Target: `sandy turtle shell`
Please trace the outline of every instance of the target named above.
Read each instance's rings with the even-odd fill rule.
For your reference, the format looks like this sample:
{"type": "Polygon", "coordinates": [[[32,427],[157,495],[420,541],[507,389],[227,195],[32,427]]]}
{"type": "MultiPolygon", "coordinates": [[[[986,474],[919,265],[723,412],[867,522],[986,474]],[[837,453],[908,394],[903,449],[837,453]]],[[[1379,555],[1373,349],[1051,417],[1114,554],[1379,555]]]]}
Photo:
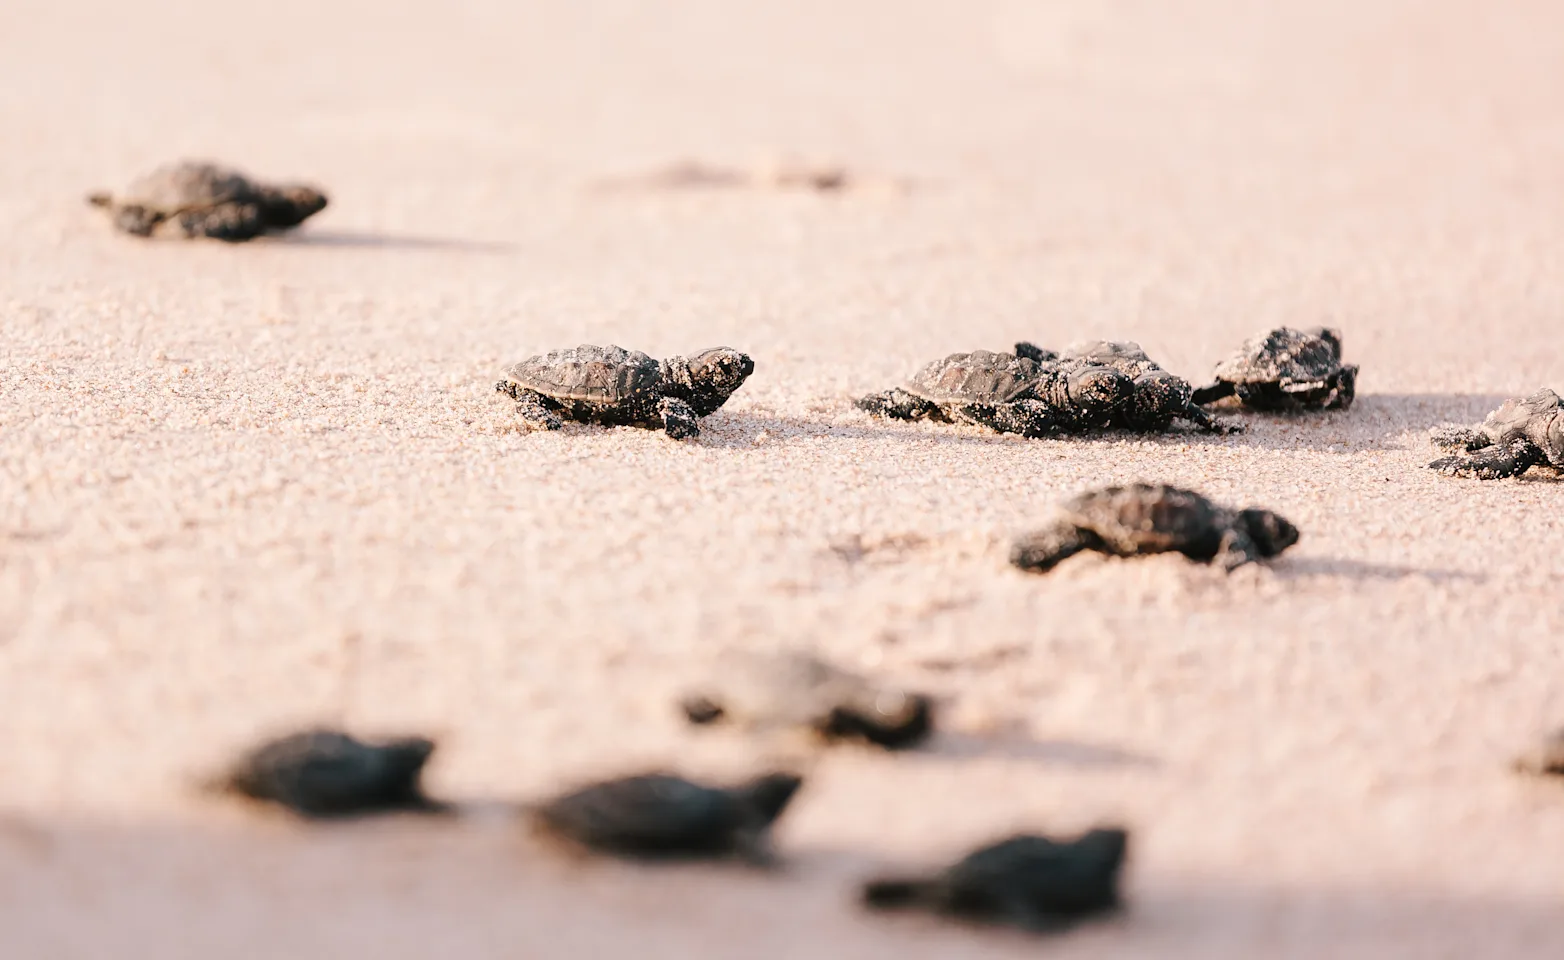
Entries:
{"type": "Polygon", "coordinates": [[[1342,334],[1336,329],[1321,327],[1302,329],[1280,327],[1251,336],[1234,354],[1217,364],[1214,384],[1195,391],[1194,402],[1202,405],[1234,394],[1245,405],[1261,410],[1346,409],[1354,402],[1357,365],[1342,364],[1342,334]]]}
{"type": "Polygon", "coordinates": [[[236,170],[208,162],[182,162],[161,167],[132,181],[122,194],[115,196],[115,201],[123,205],[138,205],[169,214],[193,208],[213,206],[221,203],[253,201],[260,196],[260,190],[247,176],[236,170]]]}
{"type": "Polygon", "coordinates": [[[662,377],[660,363],[644,353],[612,345],[602,346],[584,344],[574,348],[556,350],[520,361],[505,370],[506,377],[521,386],[554,399],[606,404],[618,404],[634,398],[650,396],[658,392],[662,377]]]}
{"type": "Polygon", "coordinates": [[[1068,499],[1057,506],[1053,524],[1017,539],[1010,558],[1017,567],[1043,573],[1073,554],[1089,549],[1121,557],[1176,551],[1193,560],[1220,565],[1227,569],[1277,555],[1298,541],[1298,531],[1292,524],[1271,511],[1252,508],[1237,511],[1217,505],[1195,492],[1167,485],[1135,484],[1091,490],[1068,499]]]}
{"type": "Polygon", "coordinates": [[[866,883],[861,894],[866,905],[875,909],[920,909],[971,921],[1007,923],[1038,931],[1054,931],[1084,918],[1116,908],[1120,904],[1119,882],[1128,847],[1128,832],[1118,828],[1097,828],[1071,840],[1057,840],[1034,834],[1017,835],[975,850],[941,871],[925,876],[877,878],[866,883]]]}
{"type": "Polygon", "coordinates": [[[421,772],[436,747],[433,741],[419,737],[398,738],[379,742],[364,742],[337,730],[313,729],[271,740],[247,752],[211,786],[257,800],[273,802],[306,817],[338,817],[396,810],[436,811],[445,807],[425,796],[420,785],[421,772]]]}
{"type": "Polygon", "coordinates": [[[711,857],[738,856],[760,862],[769,860],[769,828],[785,810],[803,781],[793,773],[774,772],[735,787],[711,786],[666,773],[643,774],[604,781],[571,791],[532,808],[533,827],[544,835],[587,850],[631,857],[711,857]]]}
{"type": "Polygon", "coordinates": [[[926,365],[907,381],[904,389],[918,397],[936,403],[1009,403],[1026,395],[1036,386],[1041,366],[1032,359],[1011,354],[980,350],[967,353],[955,353],[926,365]]]}
{"type": "Polygon", "coordinates": [[[763,652],[731,651],[717,658],[709,678],[682,697],[681,708],[692,724],[729,723],[751,731],[806,730],[826,740],[859,739],[892,749],[911,746],[924,740],[933,729],[932,700],[927,696],[886,687],[802,651],[763,652]]]}

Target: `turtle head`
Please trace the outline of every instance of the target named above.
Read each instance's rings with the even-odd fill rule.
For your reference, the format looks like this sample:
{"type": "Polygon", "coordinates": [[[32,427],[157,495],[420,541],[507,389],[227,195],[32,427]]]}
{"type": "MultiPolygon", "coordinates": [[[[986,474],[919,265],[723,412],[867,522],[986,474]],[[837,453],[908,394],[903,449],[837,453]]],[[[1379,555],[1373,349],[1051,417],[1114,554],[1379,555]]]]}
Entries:
{"type": "Polygon", "coordinates": [[[748,355],[732,348],[720,347],[706,350],[685,361],[687,371],[687,384],[680,384],[689,392],[687,399],[699,415],[704,416],[719,408],[746,380],[754,372],[754,362],[748,355]]]}
{"type": "Polygon", "coordinates": [[[281,186],[265,192],[262,199],[263,215],[268,226],[276,228],[286,228],[295,226],[324,209],[329,203],[323,192],[311,186],[294,184],[281,186]]]}
{"type": "Polygon", "coordinates": [[[892,750],[913,746],[927,738],[932,731],[934,707],[932,699],[926,695],[895,692],[887,692],[879,695],[868,709],[834,708],[819,729],[820,734],[831,739],[858,738],[892,750]]]}
{"type": "Polygon", "coordinates": [[[1239,512],[1238,523],[1248,534],[1262,557],[1274,557],[1296,543],[1299,538],[1299,531],[1292,523],[1272,511],[1250,508],[1239,512]]]}
{"type": "Polygon", "coordinates": [[[1335,358],[1339,360],[1342,354],[1342,336],[1339,330],[1326,327],[1318,327],[1305,331],[1324,342],[1328,347],[1335,358]]]}
{"type": "Polygon", "coordinates": [[[1095,423],[1105,422],[1115,411],[1133,398],[1135,391],[1134,382],[1128,377],[1111,367],[1096,365],[1087,365],[1070,374],[1067,388],[1068,396],[1083,419],[1095,423]]]}

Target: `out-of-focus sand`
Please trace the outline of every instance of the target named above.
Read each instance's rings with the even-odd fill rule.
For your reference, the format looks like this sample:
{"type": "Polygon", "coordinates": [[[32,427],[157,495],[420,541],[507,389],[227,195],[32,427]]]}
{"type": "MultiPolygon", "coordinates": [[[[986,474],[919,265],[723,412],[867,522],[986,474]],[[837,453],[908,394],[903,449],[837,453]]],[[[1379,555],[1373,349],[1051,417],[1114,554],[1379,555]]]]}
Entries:
{"type": "Polygon", "coordinates": [[[1479,418],[1502,398],[1564,379],[1564,5],[1443,0],[672,3],[128,3],[8,0],[0,27],[0,667],[0,940],[8,957],[1023,957],[1558,957],[1564,937],[1564,788],[1514,778],[1505,763],[1530,735],[1564,719],[1564,482],[1543,474],[1491,485],[1428,474],[1427,426],[1479,418]],[[763,760],[738,740],[682,730],[665,694],[715,647],[799,643],[949,697],[950,728],[929,751],[896,758],[851,749],[823,756],[778,837],[792,865],[775,879],[722,869],[646,870],[543,859],[501,814],[445,826],[397,820],[311,830],[192,797],[187,783],[258,733],[313,719],[443,736],[429,780],[439,794],[493,804],[597,773],[657,765],[735,777],[763,760]],[[849,403],[951,350],[1096,337],[1132,338],[1191,380],[1257,327],[1336,323],[1363,372],[1355,409],[1306,421],[1251,416],[1244,436],[1032,442],[965,429],[873,423],[849,403]],[[859,915],[851,886],[877,866],[934,859],[1013,827],[1071,830],[1102,819],[1136,830],[1127,916],[1054,942],[859,915]],[[1305,537],[1279,564],[1226,578],[1171,557],[1130,564],[1084,557],[1041,579],[1007,569],[1005,543],[1063,492],[1129,479],[1164,480],[1284,512],[1305,537]],[[758,373],[691,445],[628,429],[523,436],[490,384],[500,361],[587,340],[666,354],[731,343],[756,357],[758,373]],[[333,206],[296,237],[241,246],[138,242],[112,234],[81,196],[185,154],[327,185],[333,206]],[[687,160],[739,166],[775,153],[832,162],[910,186],[826,196],[763,190],[599,190],[593,185],[687,160]]]}

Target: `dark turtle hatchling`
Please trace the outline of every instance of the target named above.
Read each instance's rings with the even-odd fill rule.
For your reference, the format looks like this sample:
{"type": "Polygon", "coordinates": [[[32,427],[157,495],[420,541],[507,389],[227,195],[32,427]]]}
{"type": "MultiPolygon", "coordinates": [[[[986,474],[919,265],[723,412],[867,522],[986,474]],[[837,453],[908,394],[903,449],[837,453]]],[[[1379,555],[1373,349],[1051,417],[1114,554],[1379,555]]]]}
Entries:
{"type": "Polygon", "coordinates": [[[1553,776],[1564,777],[1564,728],[1560,728],[1538,739],[1536,743],[1517,757],[1514,762],[1515,769],[1520,772],[1542,776],[1553,776]]]}
{"type": "Polygon", "coordinates": [[[761,864],[770,860],[770,826],[781,816],[803,781],[793,773],[774,772],[734,787],[713,787],[668,774],[652,773],[605,781],[576,790],[532,808],[534,826],[543,834],[594,851],[636,858],[737,857],[761,864]]]}
{"type": "Polygon", "coordinates": [[[1128,832],[1116,828],[1094,829],[1074,839],[1061,841],[1037,835],[1018,835],[977,850],[935,874],[918,877],[884,877],[867,881],[862,890],[863,903],[874,909],[920,909],[971,921],[1006,923],[1037,931],[1054,931],[1078,920],[1116,908],[1120,902],[1118,883],[1128,844],[1128,832]]]}
{"type": "MultiPolygon", "coordinates": [[[[1107,426],[1145,433],[1166,431],[1176,419],[1189,421],[1202,431],[1214,433],[1239,432],[1242,427],[1217,421],[1192,402],[1193,390],[1188,381],[1166,370],[1149,358],[1139,344],[1132,342],[1090,341],[1069,346],[1057,359],[1061,362],[1110,367],[1132,379],[1133,391],[1127,402],[1115,410],[1107,426]]],[[[1016,345],[1017,355],[1030,355],[1050,353],[1027,343],[1016,345]]]]}
{"type": "Polygon", "coordinates": [[[906,420],[930,419],[943,422],[963,421],[1029,437],[1078,432],[1105,426],[1134,391],[1130,379],[1112,368],[1086,364],[1063,364],[1041,351],[1033,355],[979,351],[953,354],[924,366],[904,386],[858,399],[857,406],[873,415],[906,420]]]}
{"type": "Polygon", "coordinates": [[[1234,395],[1243,406],[1260,411],[1347,410],[1353,403],[1358,366],[1341,363],[1342,343],[1340,331],[1322,327],[1303,330],[1281,327],[1250,337],[1238,351],[1217,365],[1214,384],[1194,390],[1193,402],[1201,406],[1234,395]]]}
{"type": "Polygon", "coordinates": [[[438,811],[445,807],[423,795],[419,781],[424,767],[436,745],[428,739],[413,737],[368,743],[334,730],[317,729],[286,736],[263,744],[246,753],[230,771],[214,783],[216,787],[258,800],[274,802],[306,817],[327,818],[397,810],[438,811]]]}
{"type": "Polygon", "coordinates": [[[528,358],[507,368],[496,388],[514,399],[520,419],[532,429],[559,429],[564,419],[610,425],[625,425],[664,430],[675,439],[693,438],[700,433],[698,419],[717,410],[753,373],[754,363],[748,355],[727,347],[709,349],[690,358],[675,357],[659,362],[643,353],[611,345],[606,347],[584,344],[572,349],[563,349],[528,358]]]}
{"type": "Polygon", "coordinates": [[[684,715],[694,724],[725,722],[751,730],[805,729],[827,741],[857,739],[892,749],[912,746],[927,738],[933,728],[933,704],[930,697],[873,684],[868,679],[801,652],[764,653],[735,651],[718,658],[709,681],[680,700],[684,715]]]}
{"type": "Polygon", "coordinates": [[[295,227],[327,206],[327,197],[315,187],[296,184],[270,184],[254,180],[235,170],[211,163],[187,161],[163,166],[131,183],[122,194],[94,193],[87,198],[93,205],[107,209],[117,229],[136,236],[148,237],[156,233],[187,237],[206,237],[233,242],[250,240],[265,233],[295,227]]]}
{"type": "Polygon", "coordinates": [[[1527,397],[1507,400],[1481,423],[1471,427],[1447,426],[1436,428],[1431,435],[1432,444],[1454,455],[1431,462],[1428,466],[1446,475],[1493,479],[1518,476],[1534,465],[1544,465],[1564,470],[1564,403],[1554,391],[1545,388],[1527,397]]]}
{"type": "Polygon", "coordinates": [[[1088,491],[1067,500],[1057,509],[1058,516],[1053,525],[1018,538],[1012,547],[1011,562],[1022,569],[1045,573],[1066,558],[1087,549],[1122,557],[1178,551],[1190,559],[1230,568],[1276,556],[1298,541],[1298,531],[1290,522],[1271,511],[1253,508],[1236,511],[1217,505],[1197,493],[1166,485],[1133,484],[1088,491]]]}

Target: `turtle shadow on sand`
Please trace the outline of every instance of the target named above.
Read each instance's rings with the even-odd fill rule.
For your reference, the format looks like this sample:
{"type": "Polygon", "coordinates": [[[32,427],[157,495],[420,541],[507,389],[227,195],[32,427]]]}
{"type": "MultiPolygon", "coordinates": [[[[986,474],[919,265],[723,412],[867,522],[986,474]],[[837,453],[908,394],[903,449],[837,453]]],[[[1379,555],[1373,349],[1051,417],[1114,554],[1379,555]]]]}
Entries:
{"type": "Polygon", "coordinates": [[[1052,442],[1083,446],[1116,444],[1126,440],[1177,443],[1225,443],[1232,439],[1183,430],[1149,435],[1120,430],[1104,429],[1078,434],[1064,434],[1054,437],[1028,438],[1013,434],[997,433],[982,427],[968,426],[953,428],[951,424],[922,425],[877,421],[865,416],[860,420],[837,422],[831,419],[836,411],[821,411],[817,415],[821,419],[770,412],[737,410],[728,412],[722,420],[712,421],[700,441],[703,445],[732,448],[752,448],[781,440],[829,438],[974,446],[1023,450],[1033,444],[1052,442]]]}
{"type": "Polygon", "coordinates": [[[1289,557],[1286,563],[1277,563],[1270,568],[1278,579],[1289,580],[1317,577],[1336,577],[1355,580],[1398,580],[1408,578],[1419,578],[1435,583],[1483,583],[1488,579],[1485,575],[1464,571],[1370,562],[1338,557],[1304,557],[1289,557]]]}
{"type": "Polygon", "coordinates": [[[1232,441],[1236,444],[1277,451],[1301,450],[1336,453],[1346,457],[1363,451],[1380,452],[1408,450],[1408,435],[1414,452],[1423,453],[1419,438],[1425,443],[1430,429],[1444,423],[1476,423],[1506,399],[1502,396],[1482,394],[1358,394],[1351,409],[1332,411],[1263,412],[1230,408],[1225,403],[1210,406],[1211,413],[1225,416],[1247,428],[1232,441]]]}
{"type": "Polygon", "coordinates": [[[1130,768],[1153,769],[1160,767],[1160,761],[1152,757],[1111,745],[1056,738],[1037,738],[1022,730],[1003,730],[983,734],[963,731],[940,731],[916,752],[949,761],[1010,760],[1033,762],[1045,765],[1084,768],[1130,768]]]}
{"type": "Polygon", "coordinates": [[[263,242],[267,245],[302,246],[409,251],[435,251],[494,255],[514,253],[517,249],[516,244],[505,241],[486,241],[447,237],[389,233],[373,231],[329,230],[309,230],[269,237],[263,242]]]}

